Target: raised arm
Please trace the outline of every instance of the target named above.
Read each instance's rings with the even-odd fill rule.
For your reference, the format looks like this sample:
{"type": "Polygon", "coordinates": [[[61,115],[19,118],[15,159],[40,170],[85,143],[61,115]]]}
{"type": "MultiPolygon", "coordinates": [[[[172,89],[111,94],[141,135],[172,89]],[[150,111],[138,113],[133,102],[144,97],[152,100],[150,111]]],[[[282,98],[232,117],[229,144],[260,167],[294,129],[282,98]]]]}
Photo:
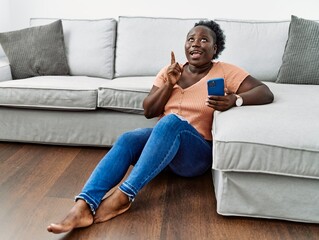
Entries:
{"type": "Polygon", "coordinates": [[[164,112],[164,109],[167,102],[170,97],[173,90],[174,85],[177,83],[180,78],[182,72],[182,68],[180,66],[175,60],[175,56],[173,52],[171,52],[171,65],[168,67],[167,72],[167,80],[164,85],[159,88],[155,86],[153,86],[149,94],[144,100],[143,102],[144,114],[146,118],[151,118],[159,116],[164,112]]]}

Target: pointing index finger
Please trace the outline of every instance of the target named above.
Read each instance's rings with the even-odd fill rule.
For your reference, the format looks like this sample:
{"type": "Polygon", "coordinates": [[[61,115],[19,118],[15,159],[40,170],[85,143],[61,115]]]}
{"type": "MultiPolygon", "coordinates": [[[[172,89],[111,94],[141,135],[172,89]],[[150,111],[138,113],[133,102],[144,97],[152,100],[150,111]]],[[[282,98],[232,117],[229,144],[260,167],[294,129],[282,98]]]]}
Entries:
{"type": "Polygon", "coordinates": [[[171,65],[175,63],[175,56],[173,51],[171,51],[171,65]]]}

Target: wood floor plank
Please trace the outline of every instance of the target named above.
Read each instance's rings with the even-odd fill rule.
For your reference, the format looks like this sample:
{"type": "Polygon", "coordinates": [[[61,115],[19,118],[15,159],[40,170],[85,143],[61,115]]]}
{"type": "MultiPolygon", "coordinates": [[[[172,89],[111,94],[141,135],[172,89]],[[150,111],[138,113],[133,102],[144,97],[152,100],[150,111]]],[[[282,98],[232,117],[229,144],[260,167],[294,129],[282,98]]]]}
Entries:
{"type": "Polygon", "coordinates": [[[163,212],[165,201],[165,196],[167,181],[165,175],[161,174],[156,180],[149,183],[138,195],[129,211],[105,223],[94,224],[88,228],[78,229],[74,230],[66,236],[66,239],[71,240],[101,239],[106,240],[111,240],[115,239],[128,240],[155,239],[160,239],[161,226],[163,221],[163,212]]]}
{"type": "Polygon", "coordinates": [[[164,221],[165,221],[164,217],[165,201],[166,201],[165,194],[167,187],[167,179],[165,173],[162,173],[141,190],[137,196],[129,212],[121,216],[120,215],[121,219],[117,218],[113,219],[110,223],[105,223],[105,226],[109,224],[109,228],[110,236],[108,239],[125,239],[129,240],[152,239],[159,239],[161,232],[161,227],[164,221]],[[122,224],[125,224],[125,228],[122,227],[122,224]],[[113,238],[116,234],[118,238],[113,238]]]}
{"type": "MultiPolygon", "coordinates": [[[[27,225],[25,224],[26,218],[30,217],[40,201],[56,180],[63,172],[73,158],[75,153],[79,152],[79,149],[74,148],[73,150],[67,149],[67,153],[62,149],[50,146],[25,146],[23,150],[19,150],[15,157],[10,160],[11,165],[15,163],[19,166],[14,174],[1,183],[0,188],[0,192],[1,196],[7,196],[4,198],[0,198],[0,205],[2,208],[0,218],[2,228],[7,230],[12,229],[11,234],[16,235],[20,232],[28,231],[27,225]]],[[[5,172],[4,166],[1,166],[1,172],[5,172]]],[[[13,239],[16,237],[13,236],[8,239],[13,239]]],[[[8,237],[11,235],[7,233],[8,237]]]]}
{"type": "Polygon", "coordinates": [[[51,196],[65,198],[69,198],[73,199],[80,191],[93,170],[98,163],[107,152],[109,150],[106,148],[82,148],[79,152],[75,157],[71,163],[64,171],[59,178],[48,192],[46,196],[51,196]]]}
{"type": "Polygon", "coordinates": [[[4,143],[0,143],[0,153],[1,151],[0,160],[0,166],[4,163],[14,154],[25,145],[21,144],[16,144],[4,143]]]}
{"type": "Polygon", "coordinates": [[[24,174],[25,170],[26,169],[30,170],[29,164],[30,164],[34,165],[39,157],[42,157],[42,154],[46,152],[46,150],[42,148],[38,148],[32,145],[18,145],[21,147],[15,148],[11,148],[11,152],[10,149],[8,154],[8,151],[4,151],[4,155],[1,154],[0,163],[1,176],[0,183],[1,184],[7,180],[7,179],[16,174],[18,176],[14,176],[14,178],[16,178],[22,174],[24,174]],[[30,160],[31,158],[35,160],[31,161],[30,160]]]}
{"type": "MultiPolygon", "coordinates": [[[[65,211],[73,206],[73,202],[69,199],[57,198],[48,198],[44,197],[34,208],[25,211],[26,217],[20,216],[16,217],[13,224],[8,225],[12,229],[6,229],[0,232],[0,239],[7,240],[11,239],[24,240],[55,240],[60,239],[67,235],[66,233],[57,235],[48,233],[46,229],[48,224],[57,220],[56,217],[65,215],[65,211]]],[[[21,214],[23,212],[20,210],[21,214]]]]}
{"type": "Polygon", "coordinates": [[[213,212],[214,210],[214,206],[213,201],[214,197],[212,189],[210,173],[207,173],[203,176],[195,178],[187,178],[179,177],[171,173],[168,176],[169,181],[166,199],[165,212],[163,225],[162,230],[161,239],[194,239],[200,236],[204,239],[209,239],[210,235],[210,229],[213,228],[212,223],[212,215],[202,213],[213,212]],[[206,178],[206,182],[202,180],[206,178]]]}
{"type": "Polygon", "coordinates": [[[124,214],[105,223],[95,224],[87,228],[77,229],[67,234],[54,235],[46,231],[46,227],[49,223],[61,220],[73,205],[73,198],[80,190],[94,168],[107,151],[107,149],[97,148],[52,146],[12,143],[0,143],[0,240],[7,240],[43,240],[59,239],[72,240],[120,239],[141,240],[146,239],[157,240],[176,239],[191,240],[195,239],[240,240],[314,240],[319,239],[319,224],[310,224],[267,219],[236,217],[224,217],[216,214],[216,203],[210,171],[199,177],[189,179],[177,176],[168,171],[164,171],[147,185],[138,195],[130,210],[124,214]]]}

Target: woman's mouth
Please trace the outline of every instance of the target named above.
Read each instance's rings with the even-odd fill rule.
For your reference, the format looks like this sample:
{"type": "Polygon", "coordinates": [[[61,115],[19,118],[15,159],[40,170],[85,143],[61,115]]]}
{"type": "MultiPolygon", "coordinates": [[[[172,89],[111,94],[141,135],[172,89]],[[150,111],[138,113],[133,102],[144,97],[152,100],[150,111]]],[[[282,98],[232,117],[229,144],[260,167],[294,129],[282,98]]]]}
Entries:
{"type": "Polygon", "coordinates": [[[190,51],[190,54],[193,59],[197,59],[200,58],[200,57],[202,53],[203,52],[196,50],[192,50],[194,51],[190,51]]]}

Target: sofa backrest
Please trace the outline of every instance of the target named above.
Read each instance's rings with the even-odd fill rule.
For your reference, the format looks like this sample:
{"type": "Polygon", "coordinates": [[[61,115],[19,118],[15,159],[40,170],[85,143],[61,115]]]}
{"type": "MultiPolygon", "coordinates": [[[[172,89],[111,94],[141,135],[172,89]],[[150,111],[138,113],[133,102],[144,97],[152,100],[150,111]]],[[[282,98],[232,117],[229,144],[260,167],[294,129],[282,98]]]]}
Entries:
{"type": "MultiPolygon", "coordinates": [[[[184,51],[184,45],[187,33],[200,19],[155,18],[149,17],[119,17],[118,24],[115,64],[115,77],[134,76],[153,76],[157,74],[161,68],[170,63],[170,51],[174,51],[178,62],[184,63],[186,61],[184,51]]],[[[290,20],[274,21],[255,21],[224,19],[215,19],[224,31],[226,38],[226,48],[221,54],[218,60],[234,64],[243,68],[256,78],[263,81],[276,81],[277,75],[282,62],[282,58],[288,36],[290,20]]]]}
{"type": "Polygon", "coordinates": [[[120,16],[118,22],[115,67],[115,77],[136,76],[154,76],[166,65],[170,64],[171,51],[174,51],[176,59],[179,63],[184,63],[186,60],[184,52],[184,45],[187,33],[200,19],[157,18],[153,17],[130,17],[120,16]]]}
{"type": "MultiPolygon", "coordinates": [[[[185,63],[184,45],[187,33],[200,19],[188,18],[190,19],[150,17],[131,17],[121,16],[116,20],[111,18],[95,20],[74,20],[62,19],[66,49],[71,75],[81,75],[111,79],[115,77],[138,76],[155,76],[162,68],[170,63],[170,52],[174,50],[177,62],[185,63]]],[[[246,70],[253,76],[262,81],[275,81],[282,62],[282,58],[288,36],[290,20],[275,21],[220,19],[214,19],[220,25],[226,36],[226,47],[220,56],[218,60],[238,65],[246,70]]],[[[38,18],[32,18],[30,22],[31,27],[50,23],[58,19],[38,18]]],[[[0,55],[4,55],[0,45],[0,55]]]]}
{"type": "MultiPolygon", "coordinates": [[[[74,20],[62,19],[63,31],[67,57],[71,75],[77,75],[106,78],[111,80],[114,76],[114,54],[116,35],[116,28],[117,20],[110,18],[106,19],[92,20],[74,20]]],[[[57,20],[58,19],[46,18],[33,18],[29,21],[31,26],[35,26],[47,24],[57,20]]]]}
{"type": "Polygon", "coordinates": [[[226,47],[220,56],[219,60],[234,64],[243,68],[247,71],[254,77],[262,81],[276,81],[277,75],[282,62],[282,58],[288,36],[290,20],[282,21],[248,21],[238,20],[216,19],[215,21],[219,24],[224,31],[226,38],[226,47]]]}

